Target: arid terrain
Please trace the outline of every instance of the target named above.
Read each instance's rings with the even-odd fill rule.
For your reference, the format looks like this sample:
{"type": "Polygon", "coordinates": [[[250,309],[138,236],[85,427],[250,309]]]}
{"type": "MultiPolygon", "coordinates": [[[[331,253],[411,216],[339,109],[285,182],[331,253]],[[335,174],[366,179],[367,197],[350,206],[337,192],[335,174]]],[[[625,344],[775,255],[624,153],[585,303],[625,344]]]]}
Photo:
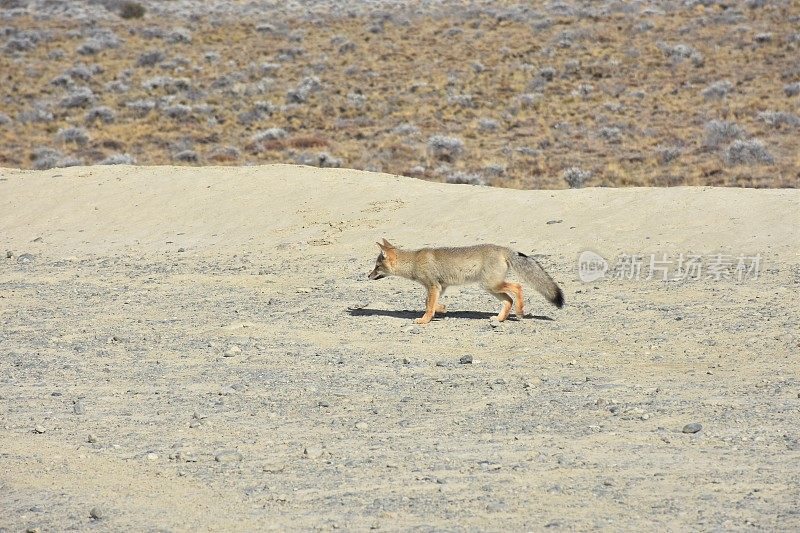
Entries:
{"type": "Polygon", "coordinates": [[[794,531],[800,529],[800,302],[798,191],[695,187],[524,191],[436,183],[382,174],[281,165],[244,168],[130,167],[123,166],[0,172],[0,531],[301,531],[316,530],[513,531],[568,530],[653,531],[794,531]],[[412,324],[423,308],[423,289],[403,279],[366,280],[383,237],[407,247],[495,242],[535,256],[562,286],[568,305],[558,310],[528,290],[526,319],[491,324],[498,301],[472,286],[447,294],[448,314],[423,327],[412,324]],[[639,255],[670,264],[661,276],[646,259],[639,275],[609,269],[605,277],[582,283],[577,258],[586,250],[608,259],[639,255]],[[693,275],[677,276],[681,254],[699,254],[704,268],[693,275]],[[755,268],[740,272],[737,258],[745,258],[755,268]]]}
{"type": "Polygon", "coordinates": [[[0,166],[35,169],[100,164],[248,165],[280,162],[378,171],[439,181],[529,189],[592,186],[636,186],[715,185],[761,187],[797,187],[800,180],[800,1],[582,1],[519,3],[508,2],[216,1],[183,0],[99,1],[0,0],[0,166]]]}

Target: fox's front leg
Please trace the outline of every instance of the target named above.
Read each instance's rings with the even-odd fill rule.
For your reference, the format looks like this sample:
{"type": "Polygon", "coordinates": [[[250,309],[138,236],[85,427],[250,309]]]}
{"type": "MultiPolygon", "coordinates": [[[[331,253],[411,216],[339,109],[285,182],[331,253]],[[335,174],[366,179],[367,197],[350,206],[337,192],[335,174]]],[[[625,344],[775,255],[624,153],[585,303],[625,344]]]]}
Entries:
{"type": "Polygon", "coordinates": [[[426,310],[425,314],[414,321],[418,324],[426,324],[430,322],[433,317],[436,310],[440,289],[437,287],[433,286],[427,288],[426,310]]]}

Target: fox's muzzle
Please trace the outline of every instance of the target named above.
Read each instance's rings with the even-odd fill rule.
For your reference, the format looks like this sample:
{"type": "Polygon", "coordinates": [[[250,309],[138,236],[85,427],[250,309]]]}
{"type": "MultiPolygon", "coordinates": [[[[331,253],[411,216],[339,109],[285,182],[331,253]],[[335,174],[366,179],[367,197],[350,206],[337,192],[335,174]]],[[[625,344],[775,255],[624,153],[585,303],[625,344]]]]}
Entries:
{"type": "Polygon", "coordinates": [[[380,273],[376,270],[371,271],[368,277],[371,280],[378,280],[384,278],[385,276],[384,274],[380,273]]]}

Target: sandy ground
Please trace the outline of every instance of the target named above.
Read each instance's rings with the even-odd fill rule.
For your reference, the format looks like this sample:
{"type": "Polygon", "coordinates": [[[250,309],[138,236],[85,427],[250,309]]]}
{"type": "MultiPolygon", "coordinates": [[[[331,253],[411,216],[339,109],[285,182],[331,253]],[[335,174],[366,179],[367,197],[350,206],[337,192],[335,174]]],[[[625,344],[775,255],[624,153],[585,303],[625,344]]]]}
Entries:
{"type": "Polygon", "coordinates": [[[0,172],[0,530],[182,531],[191,530],[543,530],[795,530],[800,528],[800,303],[800,195],[797,191],[702,188],[519,191],[439,184],[358,171],[271,166],[246,168],[106,167],[0,172]],[[448,314],[423,327],[411,322],[422,310],[422,288],[402,279],[366,280],[382,237],[407,247],[495,242],[536,256],[564,289],[568,305],[559,311],[528,290],[527,319],[491,325],[498,301],[472,286],[447,294],[448,314]],[[759,279],[644,279],[601,279],[585,284],[578,279],[577,257],[587,249],[613,260],[621,254],[760,256],[759,279]],[[703,425],[698,433],[682,432],[690,422],[703,425]]]}

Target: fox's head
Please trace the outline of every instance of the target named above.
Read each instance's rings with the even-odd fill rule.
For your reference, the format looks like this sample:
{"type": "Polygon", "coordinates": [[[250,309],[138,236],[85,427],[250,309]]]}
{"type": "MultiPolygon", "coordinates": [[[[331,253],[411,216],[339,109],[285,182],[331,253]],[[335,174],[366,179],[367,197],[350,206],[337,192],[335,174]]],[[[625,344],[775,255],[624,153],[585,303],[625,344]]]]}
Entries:
{"type": "Polygon", "coordinates": [[[370,280],[378,280],[393,274],[397,263],[397,249],[384,238],[382,243],[377,243],[381,250],[381,252],[378,257],[374,268],[368,276],[370,280]]]}

